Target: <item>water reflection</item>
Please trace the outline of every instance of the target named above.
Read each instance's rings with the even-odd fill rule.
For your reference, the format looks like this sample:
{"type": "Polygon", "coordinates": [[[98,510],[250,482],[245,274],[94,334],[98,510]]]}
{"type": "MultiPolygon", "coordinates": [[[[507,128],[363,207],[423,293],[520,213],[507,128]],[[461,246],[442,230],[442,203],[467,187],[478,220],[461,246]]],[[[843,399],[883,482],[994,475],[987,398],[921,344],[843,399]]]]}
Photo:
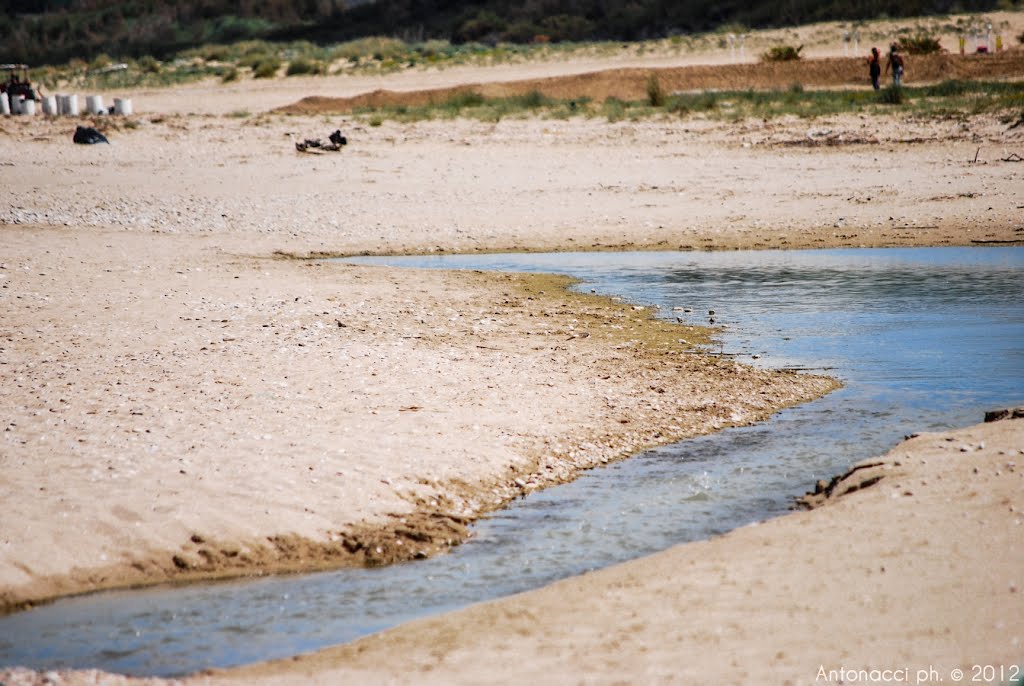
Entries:
{"type": "Polygon", "coordinates": [[[83,597],[0,619],[0,662],[38,667],[94,667],[139,674],[170,675],[294,654],[342,642],[421,616],[512,593],[785,512],[792,496],[858,460],[883,452],[909,431],[941,429],[978,422],[985,409],[1024,401],[1024,251],[1009,249],[862,250],[693,254],[663,253],[516,255],[366,260],[429,267],[551,271],[576,275],[586,288],[660,306],[666,316],[690,318],[702,324],[711,308],[728,328],[722,334],[722,347],[757,365],[831,369],[847,386],[824,399],[782,412],[769,422],[679,443],[585,474],[575,482],[529,496],[474,527],[476,537],[447,556],[380,570],[346,570],[333,573],[83,597]]]}

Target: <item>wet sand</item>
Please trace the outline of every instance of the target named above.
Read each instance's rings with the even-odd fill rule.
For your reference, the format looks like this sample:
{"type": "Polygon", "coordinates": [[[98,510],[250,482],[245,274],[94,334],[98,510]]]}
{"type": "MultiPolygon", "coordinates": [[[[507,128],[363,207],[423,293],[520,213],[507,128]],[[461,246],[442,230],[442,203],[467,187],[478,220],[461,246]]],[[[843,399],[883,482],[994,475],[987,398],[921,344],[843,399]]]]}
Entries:
{"type": "Polygon", "coordinates": [[[887,455],[861,463],[820,508],[740,529],[715,539],[678,546],[654,555],[556,583],[545,588],[409,624],[321,653],[191,680],[196,685],[380,683],[451,684],[563,683],[620,684],[728,683],[755,670],[762,681],[777,684],[863,683],[859,670],[887,672],[890,683],[948,683],[979,676],[984,665],[1019,675],[1024,626],[1019,616],[1024,565],[1024,516],[1019,499],[1024,483],[1024,418],[945,433],[923,435],[898,445],[887,455]]]}
{"type": "MultiPolygon", "coordinates": [[[[110,146],[72,146],[67,121],[0,120],[0,181],[11,199],[0,207],[4,246],[0,264],[0,415],[5,423],[0,456],[0,597],[7,608],[98,588],[397,560],[435,554],[464,535],[466,522],[512,498],[649,446],[765,418],[771,411],[827,393],[835,383],[818,377],[764,372],[689,351],[710,332],[657,322],[631,305],[566,293],[560,279],[392,270],[291,259],[320,254],[506,250],[714,249],[1020,243],[1024,234],[1020,192],[1024,168],[1001,159],[1024,143],[1024,129],[986,115],[955,121],[905,121],[894,118],[725,123],[700,120],[438,122],[368,127],[339,116],[223,115],[248,101],[214,89],[185,115],[164,113],[139,98],[137,126],[112,129],[110,146]],[[337,155],[298,155],[293,142],[343,128],[351,145],[337,155]]],[[[1022,483],[1011,452],[1022,448],[1020,421],[976,429],[987,447],[967,452],[979,463],[929,459],[937,448],[926,440],[896,449],[923,453],[894,471],[916,498],[875,487],[830,506],[443,618],[406,626],[311,660],[266,667],[269,680],[292,680],[485,682],[513,675],[548,682],[666,681],[723,676],[721,656],[797,683],[813,681],[808,662],[833,660],[954,664],[1019,655],[1020,620],[997,612],[1016,598],[1023,540],[1012,498],[1022,483]],[[887,610],[897,617],[887,635],[874,621],[887,610]],[[953,527],[955,516],[978,528],[953,527]]]]}
{"type": "Polygon", "coordinates": [[[200,238],[99,230],[8,227],[4,274],[6,350],[5,498],[2,598],[12,606],[70,592],[161,581],[387,562],[432,554],[463,537],[466,522],[527,490],[570,478],[579,470],[625,456],[646,446],[762,418],[775,409],[811,398],[834,387],[828,379],[755,371],[727,361],[687,354],[706,332],[650,320],[653,312],[564,291],[565,280],[465,273],[447,274],[340,265],[231,253],[200,238]]]}

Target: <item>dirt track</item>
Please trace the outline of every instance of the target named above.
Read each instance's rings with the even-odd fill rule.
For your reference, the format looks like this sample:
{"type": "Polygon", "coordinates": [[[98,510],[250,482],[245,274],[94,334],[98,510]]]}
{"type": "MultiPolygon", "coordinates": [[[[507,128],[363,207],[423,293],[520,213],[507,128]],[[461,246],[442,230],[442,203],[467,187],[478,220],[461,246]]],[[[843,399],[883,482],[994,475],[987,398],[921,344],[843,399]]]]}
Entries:
{"type": "MultiPolygon", "coordinates": [[[[277,111],[295,114],[346,113],[357,109],[390,106],[419,106],[442,102],[459,93],[476,92],[488,97],[508,97],[537,91],[546,96],[559,99],[588,98],[599,101],[612,96],[628,101],[645,98],[647,80],[652,73],[657,76],[663,88],[670,92],[704,90],[771,89],[786,88],[795,83],[811,87],[851,87],[868,85],[866,68],[862,58],[828,58],[793,62],[612,69],[580,74],[503,82],[470,83],[453,87],[408,91],[377,90],[352,97],[338,98],[319,96],[307,97],[277,111]]],[[[947,55],[911,56],[908,60],[907,81],[910,85],[953,79],[989,79],[1020,78],[1024,73],[1024,51],[1017,50],[995,55],[947,55]]]]}

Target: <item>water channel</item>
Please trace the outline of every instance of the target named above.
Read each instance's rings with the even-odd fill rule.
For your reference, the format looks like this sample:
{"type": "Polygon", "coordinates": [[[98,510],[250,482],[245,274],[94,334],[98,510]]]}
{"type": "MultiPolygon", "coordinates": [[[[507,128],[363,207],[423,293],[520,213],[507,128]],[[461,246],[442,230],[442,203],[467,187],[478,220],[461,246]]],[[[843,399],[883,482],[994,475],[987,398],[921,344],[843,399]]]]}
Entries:
{"type": "Polygon", "coordinates": [[[581,278],[580,288],[657,306],[664,315],[705,324],[708,310],[715,310],[717,323],[727,325],[715,347],[749,364],[822,370],[843,380],[844,388],[822,399],[780,413],[767,422],[667,446],[585,474],[573,483],[533,494],[475,525],[473,539],[444,556],[392,567],[88,595],[0,618],[0,664],[39,668],[92,667],[138,675],[178,675],[213,666],[229,666],[295,654],[346,641],[419,617],[514,593],[787,512],[793,496],[861,459],[884,452],[909,432],[946,429],[980,422],[985,409],[1024,404],[1024,249],[1010,247],[705,253],[603,253],[376,258],[359,261],[418,267],[493,269],[566,273],[581,278]]]}

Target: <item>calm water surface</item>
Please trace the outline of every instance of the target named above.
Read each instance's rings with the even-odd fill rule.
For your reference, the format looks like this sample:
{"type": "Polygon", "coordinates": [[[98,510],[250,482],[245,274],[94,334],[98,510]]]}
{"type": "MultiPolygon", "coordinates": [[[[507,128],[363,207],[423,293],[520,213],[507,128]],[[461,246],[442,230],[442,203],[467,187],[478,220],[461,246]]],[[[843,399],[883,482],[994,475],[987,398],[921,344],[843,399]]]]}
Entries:
{"type": "Polygon", "coordinates": [[[365,259],[360,261],[424,267],[564,272],[582,278],[581,288],[658,306],[664,315],[704,324],[710,309],[727,328],[714,348],[758,366],[822,369],[844,381],[844,388],[820,400],[782,412],[768,422],[679,443],[585,474],[573,483],[533,494],[474,526],[474,538],[448,555],[394,567],[132,592],[113,592],[66,600],[0,620],[0,664],[37,667],[94,667],[135,674],[172,675],[290,655],[350,640],[408,620],[509,594],[786,512],[791,501],[817,479],[830,477],[855,461],[881,453],[912,431],[947,429],[979,422],[985,409],[1024,403],[1024,250],[1017,248],[701,253],[612,253],[365,259]]]}

